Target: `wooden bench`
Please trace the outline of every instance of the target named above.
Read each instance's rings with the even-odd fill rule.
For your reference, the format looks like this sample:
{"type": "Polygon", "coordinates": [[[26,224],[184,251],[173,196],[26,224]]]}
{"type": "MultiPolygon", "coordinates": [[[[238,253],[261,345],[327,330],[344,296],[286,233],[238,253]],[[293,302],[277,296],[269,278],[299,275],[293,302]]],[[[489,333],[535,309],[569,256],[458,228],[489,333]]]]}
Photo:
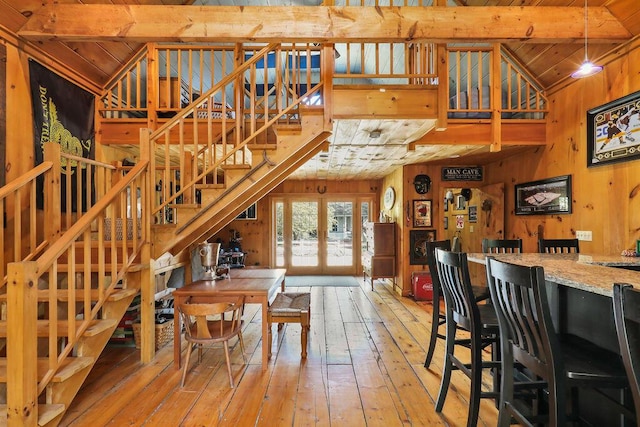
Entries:
{"type": "Polygon", "coordinates": [[[306,292],[301,293],[287,292],[278,293],[268,310],[268,349],[269,347],[268,357],[271,358],[272,338],[272,323],[278,323],[278,330],[282,329],[284,323],[300,323],[302,328],[301,333],[302,358],[306,358],[307,354],[307,337],[310,326],[310,293],[306,292]]]}

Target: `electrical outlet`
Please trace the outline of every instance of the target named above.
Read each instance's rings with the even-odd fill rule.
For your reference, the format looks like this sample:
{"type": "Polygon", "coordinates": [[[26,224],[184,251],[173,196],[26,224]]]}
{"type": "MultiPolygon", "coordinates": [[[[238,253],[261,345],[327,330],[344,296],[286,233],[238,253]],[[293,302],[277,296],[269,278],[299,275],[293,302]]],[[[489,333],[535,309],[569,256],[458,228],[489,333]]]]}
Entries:
{"type": "Polygon", "coordinates": [[[585,241],[592,241],[592,231],[583,231],[577,230],[576,232],[576,236],[578,240],[585,241]]]}

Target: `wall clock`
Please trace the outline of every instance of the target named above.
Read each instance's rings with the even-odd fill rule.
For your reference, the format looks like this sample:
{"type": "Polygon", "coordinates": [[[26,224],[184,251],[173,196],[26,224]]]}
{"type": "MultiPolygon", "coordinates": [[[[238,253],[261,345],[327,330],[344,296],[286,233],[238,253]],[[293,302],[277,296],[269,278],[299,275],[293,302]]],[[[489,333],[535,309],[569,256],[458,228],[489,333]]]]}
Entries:
{"type": "Polygon", "coordinates": [[[385,192],[384,197],[384,208],[388,210],[392,208],[395,202],[395,192],[393,188],[394,187],[388,187],[385,192]]]}

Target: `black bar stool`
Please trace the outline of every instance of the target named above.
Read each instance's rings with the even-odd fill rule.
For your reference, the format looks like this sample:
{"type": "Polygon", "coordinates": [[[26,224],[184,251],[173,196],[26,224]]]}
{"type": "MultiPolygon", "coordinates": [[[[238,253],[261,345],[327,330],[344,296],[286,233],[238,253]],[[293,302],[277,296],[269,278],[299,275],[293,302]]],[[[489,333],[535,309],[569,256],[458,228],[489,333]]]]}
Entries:
{"type": "Polygon", "coordinates": [[[467,257],[466,253],[458,253],[435,249],[435,255],[438,275],[445,299],[446,313],[446,324],[445,353],[442,378],[435,411],[439,412],[443,409],[453,370],[460,370],[471,379],[471,388],[467,426],[476,427],[481,398],[492,398],[497,400],[499,396],[496,379],[500,365],[498,342],[499,331],[495,311],[490,304],[478,304],[473,294],[469,276],[467,257]],[[494,385],[491,391],[482,391],[482,375],[484,369],[494,369],[494,385]],[[471,349],[471,363],[463,363],[455,354],[455,346],[463,346],[471,349]],[[492,346],[492,360],[486,360],[482,358],[483,349],[490,345],[492,346]],[[456,339],[456,333],[462,330],[469,332],[469,339],[456,339]]]}
{"type": "MultiPolygon", "coordinates": [[[[512,264],[488,257],[486,266],[489,288],[499,321],[502,362],[502,379],[498,426],[505,427],[511,425],[511,417],[524,426],[546,421],[550,426],[565,426],[570,421],[578,421],[577,388],[608,389],[623,389],[627,387],[627,381],[620,356],[583,339],[569,334],[554,332],[546,291],[543,267],[529,267],[512,264]],[[548,394],[548,412],[541,417],[538,412],[541,408],[539,401],[548,394]],[[566,413],[567,392],[570,392],[569,406],[572,412],[566,413]],[[522,391],[536,389],[538,393],[523,393],[522,391]],[[515,363],[520,367],[514,371],[515,363]]],[[[615,408],[626,415],[631,411],[617,404],[615,408]]],[[[601,393],[603,399],[609,398],[601,393]]]]}
{"type": "Polygon", "coordinates": [[[614,286],[613,304],[615,321],[618,340],[624,365],[630,385],[635,408],[636,420],[638,427],[640,427],[640,290],[634,288],[628,284],[622,284],[616,283],[614,286]]]}
{"type": "Polygon", "coordinates": [[[579,239],[538,239],[538,253],[579,253],[579,239]]]}
{"type": "MultiPolygon", "coordinates": [[[[451,242],[448,240],[441,240],[426,243],[427,263],[432,281],[432,320],[431,331],[428,349],[424,365],[425,369],[429,367],[432,360],[438,338],[445,339],[445,335],[439,333],[439,327],[445,324],[446,318],[445,313],[440,311],[440,300],[443,295],[437,271],[435,259],[435,249],[439,248],[447,251],[451,251],[451,242]]],[[[476,301],[481,301],[489,298],[488,288],[483,286],[472,286],[473,293],[475,297],[476,301]]]]}
{"type": "Polygon", "coordinates": [[[522,239],[493,239],[483,238],[482,243],[482,253],[522,253],[522,239]]]}

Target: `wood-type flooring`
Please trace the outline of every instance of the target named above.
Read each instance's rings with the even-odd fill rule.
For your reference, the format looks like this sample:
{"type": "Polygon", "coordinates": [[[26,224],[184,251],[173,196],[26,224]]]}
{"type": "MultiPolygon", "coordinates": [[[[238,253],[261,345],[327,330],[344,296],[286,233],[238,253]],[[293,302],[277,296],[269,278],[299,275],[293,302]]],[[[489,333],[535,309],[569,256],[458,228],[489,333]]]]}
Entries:
{"type": "MultiPolygon", "coordinates": [[[[466,426],[470,381],[460,372],[454,371],[450,390],[442,413],[435,413],[434,404],[439,388],[444,348],[440,339],[430,370],[423,367],[431,324],[431,304],[395,295],[383,281],[375,281],[375,291],[359,277],[360,287],[312,287],[287,289],[311,292],[311,323],[307,360],[300,359],[300,325],[287,323],[279,334],[274,324],[273,354],[266,372],[261,369],[261,314],[259,305],[249,304],[245,308],[243,333],[248,363],[244,365],[238,344],[231,353],[236,388],[230,389],[222,348],[204,351],[202,363],[198,364],[194,353],[184,388],[179,387],[181,371],[174,368],[171,343],[160,349],[151,363],[143,365],[140,361],[139,351],[132,347],[107,347],[61,422],[62,426],[318,426],[466,426]]],[[[497,412],[493,400],[482,399],[478,426],[496,426],[497,412]]],[[[490,384],[492,378],[485,376],[485,387],[490,384]]]]}

